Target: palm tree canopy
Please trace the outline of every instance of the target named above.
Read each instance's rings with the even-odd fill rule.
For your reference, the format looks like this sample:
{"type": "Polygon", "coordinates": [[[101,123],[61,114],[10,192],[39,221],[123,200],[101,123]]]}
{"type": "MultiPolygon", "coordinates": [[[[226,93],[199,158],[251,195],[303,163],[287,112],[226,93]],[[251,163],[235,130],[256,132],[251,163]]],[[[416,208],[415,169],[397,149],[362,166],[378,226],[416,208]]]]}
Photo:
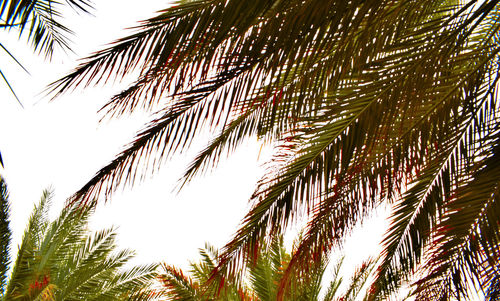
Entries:
{"type": "MultiPolygon", "coordinates": [[[[260,245],[257,257],[247,257],[248,262],[247,269],[226,279],[221,286],[214,286],[215,282],[211,281],[213,269],[218,266],[218,251],[207,243],[204,249],[200,249],[201,261],[196,263],[191,263],[190,276],[184,274],[182,270],[168,265],[163,265],[165,274],[161,276],[168,300],[189,300],[254,301],[275,301],[280,293],[279,288],[280,280],[291,258],[290,254],[286,252],[282,237],[274,237],[269,245],[260,245]]],[[[334,265],[332,280],[328,283],[324,279],[327,266],[326,262],[310,262],[312,268],[308,276],[303,278],[294,278],[292,287],[284,296],[286,300],[317,300],[330,301],[334,300],[353,301],[362,297],[367,291],[365,285],[373,269],[373,262],[368,262],[362,265],[347,282],[340,275],[343,259],[334,265]],[[328,285],[320,298],[320,292],[324,283],[328,285]],[[347,286],[340,290],[341,285],[347,286]]]]}
{"type": "Polygon", "coordinates": [[[133,33],[89,57],[72,72],[52,85],[51,90],[56,95],[90,83],[99,84],[139,69],[140,75],[132,85],[112,98],[103,108],[108,116],[118,116],[140,108],[153,109],[160,106],[153,119],[121,153],[76,193],[75,200],[86,202],[102,193],[108,196],[121,184],[134,181],[144,166],[155,167],[166,157],[187,147],[204,124],[218,131],[211,142],[186,170],[184,181],[214,165],[248,136],[254,135],[277,144],[275,158],[252,196],[253,207],[232,240],[223,250],[218,271],[228,277],[241,267],[245,254],[254,254],[260,240],[282,231],[301,216],[310,218],[302,242],[287,268],[280,287],[286,288],[293,274],[308,270],[304,258],[325,256],[356,223],[382,202],[389,202],[394,208],[391,226],[384,240],[384,258],[372,287],[374,297],[392,291],[416,269],[421,279],[414,283],[423,298],[442,300],[455,295],[467,298],[467,279],[474,279],[482,288],[490,287],[497,275],[500,215],[498,196],[500,138],[497,97],[500,9],[498,0],[376,0],[331,1],[315,0],[195,0],[182,1],[140,24],[133,33]]]}
{"type": "MultiPolygon", "coordinates": [[[[152,285],[158,274],[156,264],[124,268],[125,264],[134,256],[131,250],[117,250],[115,242],[116,235],[113,229],[107,229],[92,233],[88,230],[88,220],[95,208],[95,202],[85,207],[68,205],[54,221],[49,221],[47,215],[50,202],[50,193],[46,191],[34,209],[25,232],[9,277],[7,277],[10,257],[8,246],[10,231],[3,225],[8,224],[7,210],[3,210],[4,215],[0,215],[1,252],[0,269],[1,283],[0,300],[149,300],[155,300],[161,294],[153,290],[152,285]]],[[[7,202],[5,184],[2,179],[1,209],[5,209],[7,202]]]]}

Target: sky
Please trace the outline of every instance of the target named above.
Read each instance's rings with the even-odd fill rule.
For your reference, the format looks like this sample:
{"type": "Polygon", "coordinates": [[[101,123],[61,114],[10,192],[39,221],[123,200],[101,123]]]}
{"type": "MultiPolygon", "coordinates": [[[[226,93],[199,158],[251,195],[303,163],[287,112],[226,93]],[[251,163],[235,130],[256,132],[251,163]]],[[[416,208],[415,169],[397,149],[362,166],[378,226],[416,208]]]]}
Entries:
{"type": "MultiPolygon", "coordinates": [[[[148,112],[141,112],[116,120],[98,122],[102,116],[95,112],[124,84],[95,87],[68,93],[53,101],[40,94],[49,83],[61,77],[76,66],[78,58],[87,55],[126,33],[123,29],[135,25],[137,21],[153,16],[155,11],[168,6],[168,1],[148,0],[137,1],[127,0],[95,0],[94,16],[70,14],[65,23],[77,33],[73,38],[74,55],[57,52],[51,62],[33,54],[24,40],[18,42],[16,34],[0,33],[0,41],[20,60],[30,73],[26,73],[4,54],[0,55],[0,65],[21,100],[24,108],[19,105],[4,83],[0,82],[0,149],[5,165],[1,172],[8,184],[11,203],[11,223],[14,233],[14,245],[18,245],[34,204],[38,201],[43,189],[52,189],[54,193],[52,215],[56,216],[67,198],[90,179],[97,170],[111,160],[134,135],[148,119],[148,112]]],[[[156,173],[142,182],[117,192],[108,203],[101,203],[92,220],[92,229],[117,226],[119,247],[136,250],[138,263],[163,262],[185,268],[189,262],[198,259],[198,250],[207,242],[220,248],[229,240],[249,208],[248,201],[258,180],[264,171],[263,164],[270,158],[271,150],[254,139],[246,142],[226,160],[222,160],[217,169],[195,179],[180,192],[174,191],[178,180],[190,161],[210,138],[209,132],[205,132],[186,153],[173,157],[156,173]]],[[[363,230],[356,231],[345,246],[352,264],[369,255],[376,256],[380,250],[379,242],[386,222],[383,215],[367,222],[363,230]]]]}

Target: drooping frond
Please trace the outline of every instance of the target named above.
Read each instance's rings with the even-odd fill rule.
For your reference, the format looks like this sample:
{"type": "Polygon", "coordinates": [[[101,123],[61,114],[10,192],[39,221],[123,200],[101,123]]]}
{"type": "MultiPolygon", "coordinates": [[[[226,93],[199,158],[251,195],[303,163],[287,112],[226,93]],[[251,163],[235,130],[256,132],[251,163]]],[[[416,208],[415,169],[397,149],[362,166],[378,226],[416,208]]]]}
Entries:
{"type": "MultiPolygon", "coordinates": [[[[46,58],[52,58],[54,50],[59,47],[65,50],[70,50],[69,37],[73,32],[61,23],[62,16],[61,13],[67,5],[72,7],[75,11],[89,13],[92,8],[90,0],[65,0],[66,5],[58,0],[4,0],[0,2],[0,30],[4,30],[13,31],[19,34],[19,37],[26,37],[35,52],[44,53],[46,58]]],[[[0,70],[0,75],[13,95],[21,106],[23,106],[8,78],[6,74],[0,70]]],[[[25,71],[28,73],[26,69],[16,58],[1,42],[0,47],[4,53],[8,56],[25,71]]],[[[0,157],[0,166],[4,165],[0,157]]]]}
{"type": "MultiPolygon", "coordinates": [[[[428,23],[408,28],[409,32],[401,38],[384,45],[386,52],[379,54],[380,58],[366,64],[363,72],[359,71],[365,78],[336,87],[334,101],[325,103],[323,109],[314,111],[318,115],[305,120],[303,129],[296,129],[293,139],[298,140],[299,150],[292,149],[290,159],[258,189],[255,197],[256,205],[248,215],[234,240],[228,245],[227,258],[235,258],[239,252],[251,250],[254,241],[290,222],[299,211],[313,215],[306,232],[302,253],[296,258],[300,261],[307,254],[326,254],[334,242],[373,206],[377,199],[396,197],[403,184],[409,180],[414,172],[432,162],[430,157],[443,150],[442,142],[448,143],[447,135],[457,134],[456,125],[468,121],[476,116],[460,116],[461,106],[468,107],[477,97],[487,93],[496,82],[484,81],[483,75],[496,68],[490,64],[498,51],[481,41],[468,41],[463,50],[459,48],[450,49],[448,41],[460,41],[462,32],[469,30],[467,26],[468,19],[444,31],[440,25],[454,19],[443,19],[442,14],[454,17],[455,11],[452,7],[426,16],[428,23]],[[406,50],[408,59],[403,65],[399,60],[399,56],[406,50]],[[414,44],[405,49],[400,45],[408,39],[414,44]],[[440,124],[434,127],[428,122],[440,119],[440,124]],[[467,75],[458,79],[459,72],[467,75]],[[389,51],[397,45],[397,50],[389,51]],[[391,59],[396,59],[392,65],[391,59]]],[[[373,27],[387,22],[378,21],[373,27]]],[[[416,10],[409,6],[408,11],[416,10]]]]}
{"type": "Polygon", "coordinates": [[[430,300],[455,297],[467,299],[470,279],[474,280],[483,288],[488,288],[494,284],[499,272],[498,268],[500,240],[499,230],[500,220],[500,206],[498,202],[500,167],[500,133],[497,120],[492,126],[493,135],[482,141],[480,149],[475,149],[477,158],[483,158],[466,167],[470,172],[457,186],[443,207],[443,215],[436,227],[433,243],[429,251],[431,255],[426,264],[428,272],[424,278],[419,281],[420,296],[424,296],[430,300]]]}
{"type": "MultiPolygon", "coordinates": [[[[491,98],[496,99],[496,88],[482,95],[479,101],[470,105],[468,112],[462,112],[461,117],[462,121],[456,126],[453,135],[444,138],[446,142],[440,144],[441,149],[436,154],[425,170],[421,171],[416,181],[411,184],[409,189],[396,206],[393,216],[394,221],[385,240],[387,259],[380,271],[384,281],[395,281],[399,279],[397,270],[406,271],[419,262],[424,250],[424,246],[432,239],[431,233],[442,213],[446,201],[451,199],[453,195],[457,193],[455,189],[460,183],[464,183],[470,175],[471,169],[471,164],[484,144],[484,135],[491,135],[491,128],[497,121],[499,115],[495,112],[496,108],[489,107],[491,98]],[[482,119],[482,124],[477,123],[482,119]]],[[[477,94],[485,92],[478,89],[477,94]]]]}
{"type": "MultiPolygon", "coordinates": [[[[44,52],[47,57],[51,57],[55,48],[59,47],[65,50],[70,50],[68,35],[72,33],[70,29],[59,22],[62,18],[61,11],[64,6],[62,2],[50,0],[29,0],[25,1],[17,0],[5,0],[0,5],[0,28],[5,29],[18,29],[20,37],[25,34],[35,51],[44,52]]],[[[88,13],[92,7],[90,2],[86,0],[65,0],[66,4],[78,11],[88,13]]]]}
{"type": "MultiPolygon", "coordinates": [[[[448,219],[450,201],[463,198],[461,184],[473,181],[475,173],[495,156],[486,149],[495,136],[494,126],[498,117],[497,91],[500,18],[498,0],[443,1],[419,0],[347,1],[295,0],[276,1],[200,0],[179,3],[137,26],[136,32],[88,58],[72,72],[51,86],[55,96],[83,85],[105,83],[114,75],[119,78],[138,69],[141,75],[129,88],[116,95],[104,108],[110,116],[128,113],[139,107],[150,109],[160,107],[153,119],[124,150],[75,194],[75,200],[86,202],[102,193],[108,196],[122,183],[131,183],[148,168],[157,168],[163,159],[188,147],[203,124],[220,131],[186,171],[184,181],[216,164],[220,157],[251,135],[276,141],[278,146],[268,173],[262,178],[251,200],[253,206],[233,238],[223,249],[217,261],[218,278],[222,281],[241,271],[257,250],[301,217],[309,218],[303,238],[281,277],[280,291],[285,292],[294,278],[306,274],[310,258],[320,262],[352,227],[384,201],[394,205],[393,223],[386,236],[384,256],[373,286],[373,299],[395,290],[422,262],[424,253],[436,239],[436,230],[448,219]]],[[[487,182],[481,192],[492,195],[484,210],[495,210],[494,182],[487,182]]],[[[491,285],[493,275],[477,277],[483,285],[491,285]]],[[[441,274],[431,279],[448,279],[441,274]]],[[[444,292],[453,291],[451,283],[444,292]]]]}

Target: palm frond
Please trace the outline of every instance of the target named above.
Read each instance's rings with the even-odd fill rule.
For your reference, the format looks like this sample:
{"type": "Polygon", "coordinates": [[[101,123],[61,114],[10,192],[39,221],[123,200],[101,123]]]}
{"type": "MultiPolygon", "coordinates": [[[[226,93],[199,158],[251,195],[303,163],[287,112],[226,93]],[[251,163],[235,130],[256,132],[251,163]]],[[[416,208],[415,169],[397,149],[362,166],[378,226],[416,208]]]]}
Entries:
{"type": "Polygon", "coordinates": [[[100,300],[104,298],[108,298],[112,301],[116,296],[120,296],[124,299],[131,300],[140,300],[144,301],[153,300],[158,300],[158,298],[164,296],[164,293],[153,289],[153,283],[158,278],[159,274],[157,270],[158,266],[157,264],[148,264],[150,265],[137,266],[119,273],[113,278],[109,282],[105,289],[96,296],[94,300],[100,300]]]}
{"type": "Polygon", "coordinates": [[[460,183],[454,192],[454,194],[444,206],[443,216],[436,228],[436,232],[430,252],[428,275],[419,281],[419,291],[428,298],[439,296],[451,298],[453,296],[467,298],[468,292],[468,279],[474,279],[482,288],[490,287],[498,273],[497,261],[500,256],[498,249],[500,245],[498,230],[500,208],[497,201],[499,184],[497,175],[500,165],[498,160],[499,140],[498,123],[494,122],[491,140],[483,142],[482,148],[484,152],[480,153],[478,157],[483,157],[483,161],[475,162],[469,169],[472,173],[460,183]]]}
{"type": "MultiPolygon", "coordinates": [[[[13,0],[10,0],[1,2],[0,9],[0,17],[2,21],[2,27],[7,28],[18,28],[20,36],[26,32],[27,38],[35,51],[41,52],[45,52],[46,57],[51,57],[55,48],[60,47],[65,50],[70,50],[68,35],[72,33],[70,29],[65,26],[59,21],[62,17],[61,12],[63,8],[63,3],[51,0],[31,0],[27,1],[13,0]]],[[[66,4],[79,11],[88,13],[92,9],[91,2],[84,0],[66,0],[66,4]]]]}
{"type": "Polygon", "coordinates": [[[340,286],[342,283],[343,279],[341,276],[340,271],[345,257],[342,257],[334,264],[332,272],[333,279],[330,282],[328,286],[324,296],[322,300],[325,301],[331,301],[336,296],[340,286]]]}
{"type": "Polygon", "coordinates": [[[132,267],[127,270],[123,269],[124,265],[132,258],[133,252],[129,250],[116,250],[115,238],[116,234],[113,229],[103,230],[92,235],[88,229],[88,221],[96,206],[96,202],[91,202],[86,206],[79,206],[68,204],[54,221],[49,222],[47,216],[50,194],[46,191],[39,204],[35,207],[24,235],[12,273],[5,292],[2,296],[5,300],[15,299],[30,300],[155,300],[162,295],[154,290],[153,283],[158,275],[156,264],[132,267]]]}
{"type": "Polygon", "coordinates": [[[200,289],[199,284],[193,282],[193,280],[183,274],[183,272],[172,266],[162,265],[165,273],[162,277],[162,281],[164,286],[166,290],[165,294],[170,297],[170,300],[202,300],[202,293],[200,289]]]}
{"type": "Polygon", "coordinates": [[[29,220],[28,225],[25,231],[20,245],[18,249],[18,254],[11,273],[7,287],[4,294],[4,297],[9,298],[13,298],[17,296],[21,296],[27,294],[29,289],[28,284],[30,281],[32,276],[31,267],[36,259],[36,252],[43,238],[43,233],[48,223],[47,211],[50,203],[51,193],[45,190],[39,202],[34,208],[29,220]]]}
{"type": "MultiPolygon", "coordinates": [[[[418,263],[423,251],[423,246],[429,241],[431,229],[436,226],[436,220],[439,216],[444,202],[451,194],[454,186],[461,181],[465,167],[473,160],[470,154],[472,148],[480,143],[482,132],[478,127],[483,125],[476,124],[480,115],[490,105],[489,100],[496,92],[492,90],[484,92],[484,87],[474,92],[482,95],[479,101],[463,111],[451,136],[444,138],[445,143],[440,144],[441,149],[431,159],[425,170],[421,171],[417,181],[410,184],[410,188],[397,205],[393,215],[394,220],[384,242],[385,246],[386,260],[379,271],[385,281],[389,282],[382,286],[388,286],[391,281],[394,285],[398,278],[396,270],[408,271],[413,266],[418,263]],[[407,261],[401,261],[402,257],[407,261]]],[[[494,115],[484,117],[497,119],[494,115]]]]}

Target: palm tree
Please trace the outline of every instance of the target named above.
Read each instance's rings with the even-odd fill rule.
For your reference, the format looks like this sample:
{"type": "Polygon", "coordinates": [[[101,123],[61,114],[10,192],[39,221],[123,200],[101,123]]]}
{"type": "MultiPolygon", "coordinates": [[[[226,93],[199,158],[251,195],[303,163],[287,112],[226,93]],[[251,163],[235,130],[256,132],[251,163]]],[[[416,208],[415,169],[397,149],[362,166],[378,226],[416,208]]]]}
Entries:
{"type": "Polygon", "coordinates": [[[157,264],[131,267],[125,270],[124,265],[134,256],[131,250],[116,250],[114,229],[107,229],[92,233],[88,230],[88,220],[95,208],[95,202],[86,207],[70,206],[65,207],[56,220],[49,222],[47,217],[50,201],[50,193],[45,191],[39,203],[35,206],[18,251],[17,257],[8,276],[10,259],[9,245],[11,233],[8,224],[8,196],[6,186],[2,178],[0,185],[0,247],[0,300],[153,300],[160,294],[151,287],[157,276],[157,264]]]}
{"type": "Polygon", "coordinates": [[[218,272],[227,277],[237,272],[246,254],[254,254],[260,240],[282,231],[304,213],[309,219],[302,242],[287,268],[280,287],[288,288],[292,275],[305,271],[309,256],[325,257],[353,226],[381,204],[389,204],[393,207],[392,222],[384,240],[385,252],[372,287],[373,297],[394,291],[403,281],[413,281],[421,299],[445,300],[454,296],[467,298],[467,284],[473,282],[486,289],[497,279],[495,262],[499,262],[500,204],[497,200],[500,175],[500,138],[497,95],[500,16],[499,0],[351,0],[254,0],[186,0],[141,23],[132,34],[89,57],[73,71],[50,87],[55,96],[80,86],[103,83],[139,69],[140,75],[130,87],[114,96],[103,108],[108,116],[118,116],[140,108],[151,109],[160,107],[153,119],[129,145],[75,194],[75,200],[85,202],[103,193],[108,197],[121,183],[132,182],[145,164],[154,169],[165,158],[188,147],[203,125],[211,126],[216,132],[212,141],[189,166],[183,178],[184,182],[214,165],[246,138],[253,135],[276,144],[276,154],[251,199],[254,205],[233,238],[222,251],[218,272]]]}
{"type": "MultiPolygon", "coordinates": [[[[291,256],[286,252],[282,237],[275,237],[271,242],[270,246],[261,245],[258,256],[254,258],[248,257],[247,269],[245,273],[241,272],[233,277],[226,279],[222,286],[218,287],[214,285],[216,282],[211,281],[214,276],[211,271],[218,266],[218,251],[207,243],[204,249],[200,249],[201,262],[191,264],[190,276],[186,275],[181,269],[167,265],[163,265],[165,273],[162,278],[168,300],[184,300],[269,301],[276,300],[279,293],[279,283],[284,271],[289,263],[291,256]]],[[[373,268],[373,263],[363,264],[354,274],[343,290],[339,289],[345,282],[340,275],[343,258],[334,266],[332,279],[328,284],[322,297],[320,297],[326,268],[326,262],[311,262],[311,269],[307,278],[295,278],[292,283],[293,288],[283,297],[287,300],[317,300],[330,301],[334,300],[353,301],[362,297],[367,290],[362,290],[373,268]]]]}

